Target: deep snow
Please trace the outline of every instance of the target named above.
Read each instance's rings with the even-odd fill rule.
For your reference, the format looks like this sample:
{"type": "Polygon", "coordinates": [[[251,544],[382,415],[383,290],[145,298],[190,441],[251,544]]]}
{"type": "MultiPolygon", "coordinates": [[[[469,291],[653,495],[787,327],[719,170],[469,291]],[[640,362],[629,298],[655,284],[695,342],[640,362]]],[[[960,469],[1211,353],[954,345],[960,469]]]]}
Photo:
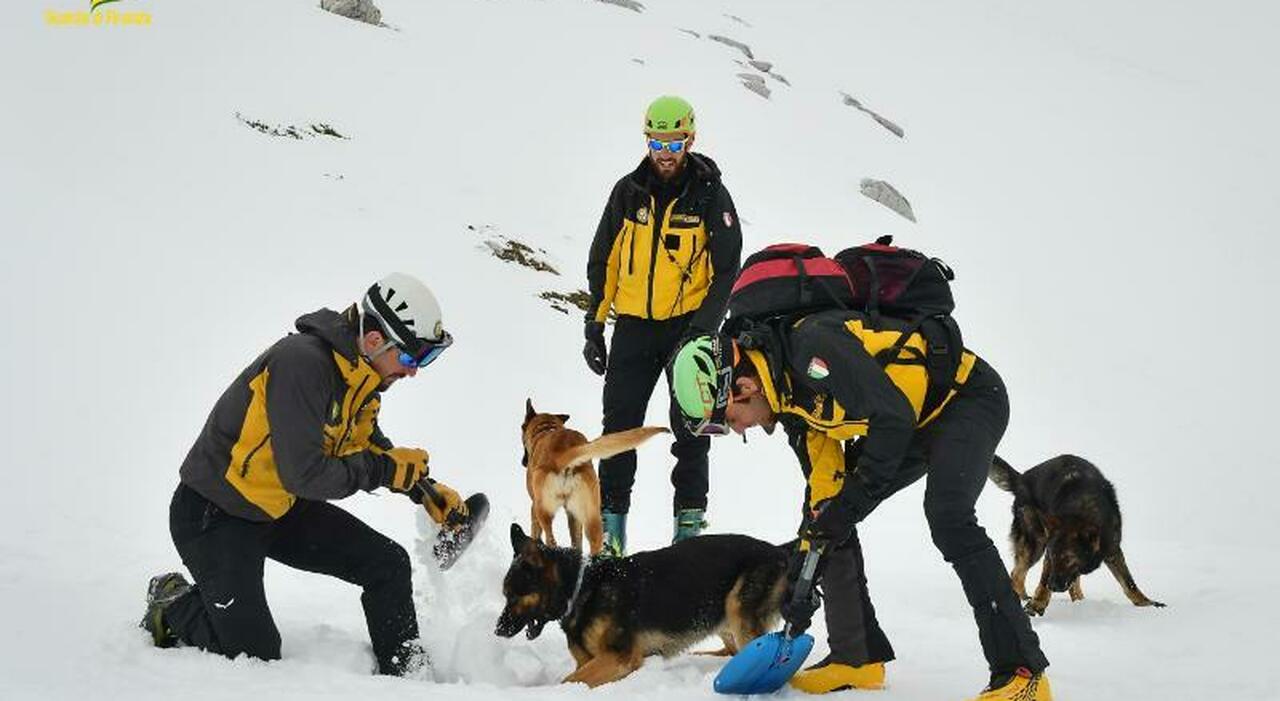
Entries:
{"type": "MultiPolygon", "coordinates": [[[[599,429],[599,381],[582,366],[579,316],[556,313],[536,293],[585,288],[585,252],[610,185],[643,154],[639,116],[653,95],[678,91],[698,107],[698,149],[718,159],[741,214],[747,251],[778,240],[809,240],[833,250],[887,231],[952,263],[966,341],[1004,374],[1014,413],[1001,453],[1022,467],[1067,450],[1092,458],[1116,484],[1126,519],[1125,552],[1141,587],[1169,609],[1133,609],[1105,571],[1086,577],[1084,603],[1057,598],[1037,621],[1058,699],[1274,698],[1265,674],[1274,637],[1276,451],[1270,447],[1276,337],[1267,305],[1280,297],[1273,279],[1276,139],[1274,7],[1253,2],[897,3],[645,0],[643,13],[591,0],[381,0],[384,29],[322,13],[314,2],[162,3],[127,0],[107,7],[151,12],[150,27],[47,27],[44,9],[79,9],[55,0],[15,8],[0,26],[0,204],[4,425],[9,467],[0,507],[0,688],[3,698],[398,698],[709,697],[718,660],[690,656],[652,661],[627,681],[591,692],[554,684],[572,665],[558,629],[531,643],[492,635],[508,553],[506,524],[528,520],[517,431],[526,395],[591,435],[599,429]],[[267,590],[285,642],[283,662],[228,661],[193,650],[154,651],[136,626],[147,576],[180,565],[167,534],[167,505],[179,464],[217,395],[249,360],[308,310],[350,304],[374,278],[395,269],[420,274],[438,293],[457,344],[437,364],[384,397],[383,426],[394,440],[431,449],[435,474],[465,491],[486,490],[495,505],[490,530],[450,573],[416,564],[419,613],[438,682],[374,678],[357,593],[343,583],[268,564],[267,590]],[[543,248],[561,277],[498,262],[471,227],[543,248]],[[768,101],[740,85],[744,54],[707,36],[743,41],[791,85],[766,76],[768,101]],[[236,114],[273,125],[329,124],[349,138],[276,139],[245,127],[236,114]],[[910,199],[918,225],[857,193],[862,178],[885,179],[910,199]],[[903,139],[841,101],[843,91],[903,128],[903,139]]],[[[875,604],[897,650],[885,699],[966,698],[986,677],[960,586],[929,543],[917,485],[885,505],[861,528],[875,604]]],[[[714,445],[710,519],[714,530],[788,539],[803,485],[783,440],[757,435],[714,445]]],[[[633,549],[662,546],[670,536],[667,450],[660,440],[644,447],[630,530],[633,549]]],[[[407,546],[420,538],[426,522],[398,497],[373,493],[342,505],[407,546]]],[[[1005,552],[1009,495],[989,488],[978,505],[982,521],[1005,552]]],[[[666,418],[660,392],[649,420],[666,418]]]]}

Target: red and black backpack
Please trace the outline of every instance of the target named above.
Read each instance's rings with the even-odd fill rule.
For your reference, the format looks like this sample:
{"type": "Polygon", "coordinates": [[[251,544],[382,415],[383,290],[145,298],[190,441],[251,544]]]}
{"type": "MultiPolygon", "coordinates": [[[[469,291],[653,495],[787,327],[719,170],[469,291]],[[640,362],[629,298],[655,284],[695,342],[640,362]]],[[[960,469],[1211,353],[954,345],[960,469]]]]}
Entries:
{"type": "MultiPolygon", "coordinates": [[[[728,301],[729,316],[723,329],[745,347],[766,350],[769,357],[779,362],[786,352],[784,329],[808,313],[833,309],[857,310],[868,314],[872,326],[878,325],[881,315],[909,323],[896,344],[876,355],[880,364],[925,364],[930,380],[922,414],[928,416],[950,389],[964,346],[958,325],[950,315],[955,306],[950,286],[955,274],[945,263],[914,250],[892,246],[892,236],[881,236],[873,243],[847,248],[829,259],[816,247],[803,244],[775,244],[746,258],[728,301]],[[924,336],[928,351],[924,355],[904,343],[917,331],[924,336]]],[[[778,380],[783,363],[776,362],[771,371],[778,380]]]]}

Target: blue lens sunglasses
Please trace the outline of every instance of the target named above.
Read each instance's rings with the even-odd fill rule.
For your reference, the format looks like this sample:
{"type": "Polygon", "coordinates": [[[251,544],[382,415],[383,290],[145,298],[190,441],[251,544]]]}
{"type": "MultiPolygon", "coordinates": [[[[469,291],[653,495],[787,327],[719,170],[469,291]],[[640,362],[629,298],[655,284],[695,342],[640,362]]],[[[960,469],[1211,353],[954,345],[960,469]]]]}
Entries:
{"type": "Polygon", "coordinates": [[[687,138],[669,141],[664,141],[653,138],[649,139],[648,144],[649,148],[653,151],[658,152],[665,150],[671,153],[679,153],[684,150],[687,138]]]}

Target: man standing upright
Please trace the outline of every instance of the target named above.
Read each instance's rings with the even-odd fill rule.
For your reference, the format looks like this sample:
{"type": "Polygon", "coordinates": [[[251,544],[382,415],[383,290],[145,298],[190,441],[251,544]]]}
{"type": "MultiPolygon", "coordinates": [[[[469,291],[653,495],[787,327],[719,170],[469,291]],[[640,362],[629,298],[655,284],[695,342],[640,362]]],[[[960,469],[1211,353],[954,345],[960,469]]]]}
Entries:
{"type": "MultiPolygon", "coordinates": [[[[684,98],[663,95],[652,102],[646,111],[644,129],[648,153],[638,166],[615,184],[593,239],[587,269],[592,305],[586,319],[584,357],[592,372],[605,377],[603,396],[603,431],[610,433],[641,426],[656,382],[680,340],[693,333],[712,333],[720,326],[740,263],[741,231],[733,203],[713,159],[692,151],[696,128],[694,110],[684,98]],[[611,310],[617,315],[610,353],[606,351],[604,324],[611,310]]],[[[673,403],[671,425],[676,437],[671,451],[677,462],[670,476],[674,487],[674,542],[697,534],[703,529],[708,489],[708,438],[692,436],[678,418],[678,407],[673,403]]],[[[606,553],[626,554],[625,526],[636,468],[634,450],[600,462],[600,472],[606,553]]]]}

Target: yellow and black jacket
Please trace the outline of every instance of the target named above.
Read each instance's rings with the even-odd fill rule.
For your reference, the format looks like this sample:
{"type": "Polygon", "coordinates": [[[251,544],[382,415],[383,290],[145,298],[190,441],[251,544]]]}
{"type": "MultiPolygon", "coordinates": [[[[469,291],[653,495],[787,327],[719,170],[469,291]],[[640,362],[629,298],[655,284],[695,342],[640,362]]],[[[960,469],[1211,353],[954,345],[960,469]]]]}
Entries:
{"type": "Polygon", "coordinates": [[[298,331],[276,342],[239,375],[218,400],[180,470],[181,481],[231,515],[263,522],[283,516],[298,499],[325,500],[347,497],[359,489],[370,490],[382,485],[395,464],[384,452],[393,446],[377,427],[380,376],[357,351],[355,306],[342,314],[324,309],[300,317],[296,323],[298,331]]]}
{"type": "Polygon", "coordinates": [[[909,323],[881,317],[874,326],[868,314],[839,310],[810,315],[796,322],[786,333],[786,361],[778,387],[760,350],[745,351],[761,378],[767,400],[785,429],[808,480],[808,507],[841,494],[857,508],[869,509],[886,494],[918,428],[923,428],[942,413],[969,376],[978,357],[966,350],[962,353],[950,387],[936,408],[922,416],[929,383],[928,371],[909,347],[923,353],[928,350],[922,334],[912,333],[896,361],[882,365],[875,354],[893,347],[909,323]],[[846,440],[860,439],[855,465],[846,465],[846,440]]]}
{"type": "Polygon", "coordinates": [[[587,267],[591,304],[587,320],[603,322],[611,310],[620,315],[661,321],[695,312],[690,325],[711,332],[719,327],[740,264],[741,231],[733,201],[721,181],[720,172],[710,157],[690,152],[684,171],[674,184],[665,184],[653,172],[647,159],[615,184],[594,236],[587,267]],[[675,192],[663,191],[674,185],[675,192]]]}

